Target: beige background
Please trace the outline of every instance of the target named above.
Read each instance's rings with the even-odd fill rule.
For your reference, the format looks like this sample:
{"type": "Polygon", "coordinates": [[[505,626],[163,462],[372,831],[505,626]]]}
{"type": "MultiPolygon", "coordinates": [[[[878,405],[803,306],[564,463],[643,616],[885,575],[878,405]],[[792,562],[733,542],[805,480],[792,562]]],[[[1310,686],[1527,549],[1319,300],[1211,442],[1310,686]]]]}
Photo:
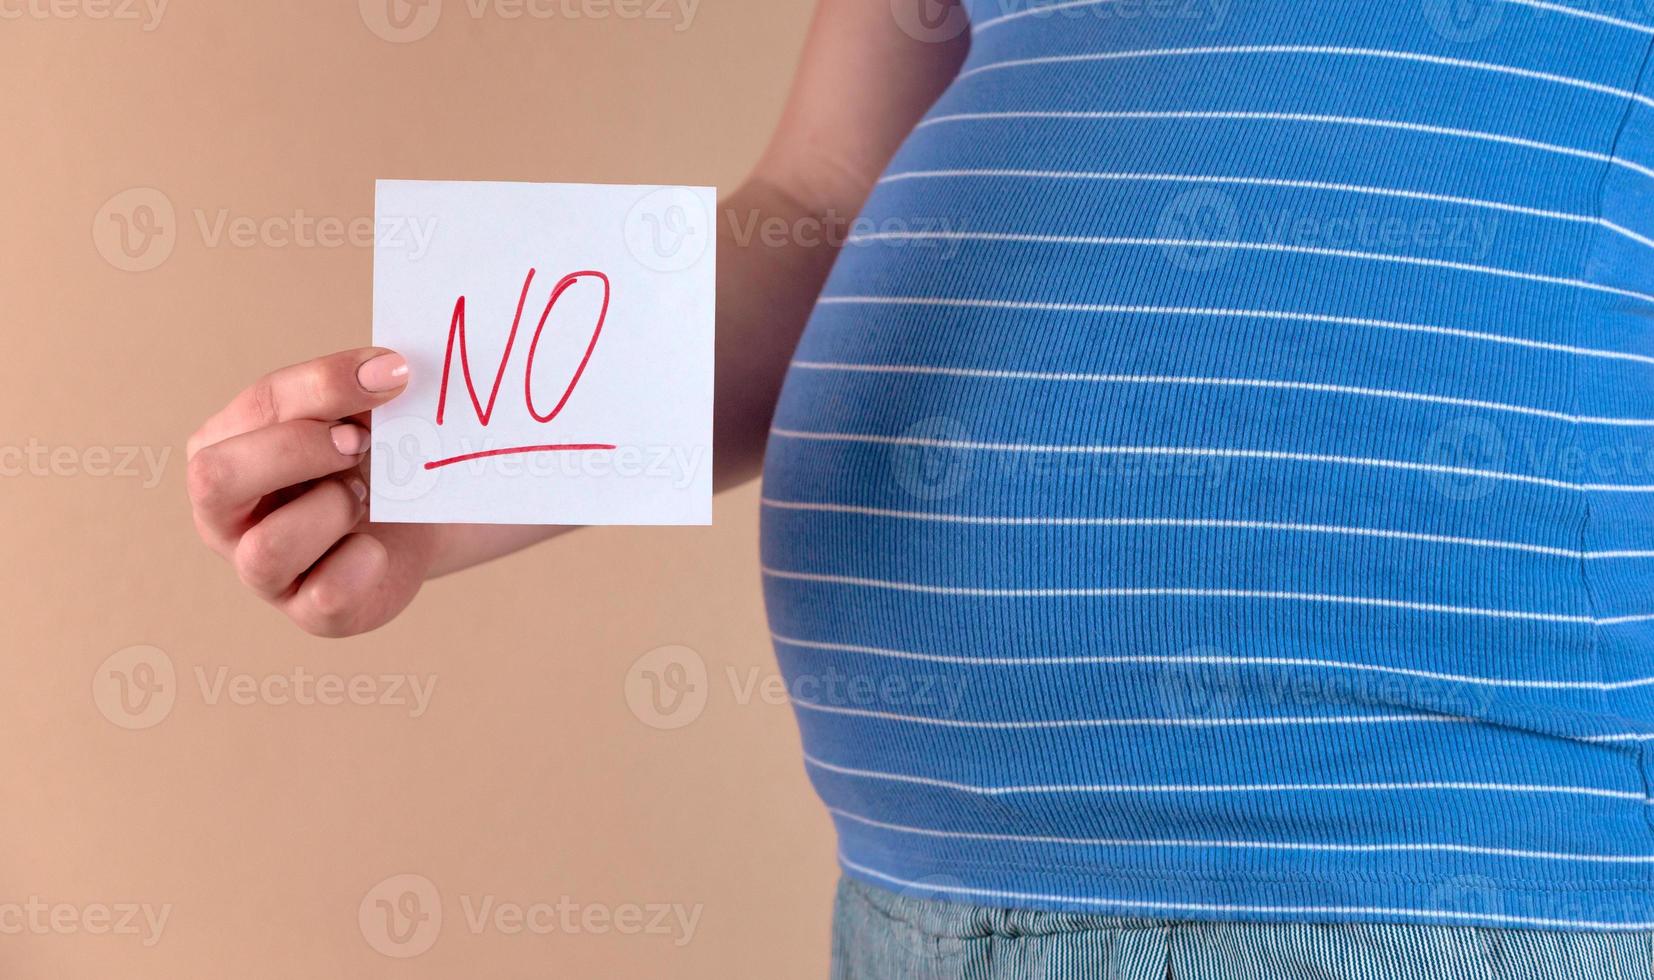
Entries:
{"type": "Polygon", "coordinates": [[[0,360],[0,530],[6,676],[0,682],[0,977],[818,977],[824,971],[833,868],[829,826],[806,784],[788,707],[776,702],[758,587],[755,488],[720,498],[714,530],[593,530],[428,588],[410,612],[377,635],[341,643],[308,639],[239,588],[231,571],[193,538],[184,491],[183,440],[201,419],[264,370],[369,340],[371,248],[288,240],[303,221],[370,217],[375,177],[735,184],[759,151],[779,108],[810,12],[806,0],[703,0],[690,15],[678,0],[647,17],[657,0],[557,0],[550,17],[507,18],[511,1],[449,0],[426,38],[393,42],[370,30],[375,0],[170,0],[7,0],[0,4],[0,186],[5,187],[0,272],[7,348],[0,360]],[[297,703],[270,682],[304,671],[363,683],[371,696],[407,697],[379,675],[435,677],[429,706],[297,703]],[[434,945],[415,958],[386,935],[375,898],[406,891],[410,873],[436,887],[444,917],[434,945]],[[707,703],[662,716],[628,704],[645,679],[633,663],[663,645],[683,645],[639,669],[705,663],[707,703]],[[155,701],[119,700],[116,673],[169,666],[177,675],[155,701]],[[483,910],[566,901],[576,912],[519,932],[483,910]],[[655,905],[697,916],[693,932],[672,923],[624,936],[609,917],[650,927],[655,905]],[[116,213],[138,222],[136,263],[154,269],[123,272],[116,213]],[[249,246],[210,237],[220,218],[261,224],[249,246]],[[176,214],[148,222],[132,188],[153,188],[176,214]],[[169,915],[157,938],[141,917],[114,935],[128,905],[169,915]],[[264,685],[242,699],[215,684],[244,675],[264,685]],[[121,467],[128,446],[165,460],[156,483],[144,458],[121,467]]]}

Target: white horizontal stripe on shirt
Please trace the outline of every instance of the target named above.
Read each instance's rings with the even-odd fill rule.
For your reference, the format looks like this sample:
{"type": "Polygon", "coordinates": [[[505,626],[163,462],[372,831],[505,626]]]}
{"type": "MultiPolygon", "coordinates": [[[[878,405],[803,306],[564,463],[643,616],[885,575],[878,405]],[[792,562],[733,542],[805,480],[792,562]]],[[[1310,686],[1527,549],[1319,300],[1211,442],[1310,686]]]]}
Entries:
{"type": "Polygon", "coordinates": [[[1424,723],[1429,724],[1477,724],[1479,720],[1445,715],[1419,713],[1330,716],[1293,716],[1246,718],[1144,718],[1048,719],[1009,721],[958,719],[906,714],[881,710],[822,704],[794,697],[791,702],[802,710],[910,724],[981,730],[1043,730],[1073,728],[1183,727],[1192,728],[1286,727],[1340,725],[1424,723]]]}
{"type": "Polygon", "coordinates": [[[828,807],[830,813],[859,824],[900,833],[947,839],[995,841],[1014,843],[1088,847],[1175,848],[1199,848],[1372,854],[1398,852],[1443,852],[1523,859],[1612,864],[1654,864],[1654,855],[1620,855],[1555,852],[1434,842],[1379,844],[1352,844],[1254,841],[1212,839],[1149,839],[1068,837],[939,830],[915,827],[876,820],[838,807],[828,807]]]}
{"type": "Polygon", "coordinates": [[[1152,247],[1168,249],[1225,250],[1282,253],[1416,266],[1485,275],[1610,294],[1654,304],[1654,295],[1586,280],[1420,256],[1265,242],[1214,239],[1210,240],[984,232],[897,232],[892,231],[851,235],[846,240],[847,245],[864,245],[877,242],[931,241],[1066,245],[1105,247],[1152,247]]]}
{"type": "Polygon", "coordinates": [[[1239,45],[1126,50],[1055,55],[993,62],[962,71],[957,78],[963,80],[986,72],[1025,67],[1121,60],[1186,57],[1248,55],[1298,55],[1369,58],[1412,62],[1501,74],[1586,90],[1654,107],[1654,99],[1630,90],[1569,76],[1501,64],[1397,50],[1338,46],[1292,45],[1239,45]]]}
{"type": "Polygon", "coordinates": [[[1335,192],[1451,204],[1600,227],[1647,246],[1654,247],[1654,240],[1599,216],[1558,211],[1475,198],[1355,184],[1291,179],[1190,174],[976,168],[900,171],[885,175],[877,182],[883,184],[914,180],[981,178],[1015,179],[1166,182],[1250,186],[1335,192]]]}
{"type": "Polygon", "coordinates": [[[1306,658],[1217,656],[1213,655],[1114,655],[1043,657],[981,657],[932,654],[853,644],[805,640],[772,632],[771,637],[776,643],[801,648],[853,653],[885,658],[960,665],[1017,668],[1026,667],[1146,664],[1159,665],[1196,665],[1254,667],[1305,667],[1321,669],[1379,673],[1443,682],[1523,689],[1576,690],[1611,692],[1654,685],[1654,676],[1613,682],[1602,681],[1502,678],[1456,674],[1373,664],[1306,658]]]}
{"type": "Polygon", "coordinates": [[[1099,794],[1225,794],[1307,792],[1453,792],[1552,795],[1568,795],[1632,801],[1647,805],[1654,802],[1641,792],[1590,787],[1465,781],[1427,781],[1348,783],[1167,784],[1072,784],[987,786],[937,778],[840,766],[806,754],[805,760],[811,767],[850,777],[923,785],[982,796],[1063,794],[1070,793],[1099,794]]]}
{"type": "MultiPolygon", "coordinates": [[[[1647,34],[1654,34],[1654,27],[1592,11],[1541,0],[1494,0],[1513,6],[1519,6],[1582,19],[1647,34]]],[[[1066,10],[1117,3],[1121,0],[1063,0],[1059,2],[1043,4],[985,20],[972,26],[974,34],[1023,18],[1044,16],[1066,10]]]]}
{"type": "Polygon", "coordinates": [[[1577,492],[1628,493],[1654,493],[1654,485],[1634,484],[1584,484],[1504,471],[1473,469],[1390,459],[1266,450],[1249,450],[1197,447],[1004,443],[854,433],[820,432],[771,428],[773,437],[806,441],[843,442],[987,452],[1086,455],[1133,455],[1190,458],[1213,458],[1357,466],[1527,484],[1577,492]]]}
{"type": "Polygon", "coordinates": [[[1573,157],[1624,168],[1654,178],[1654,170],[1615,155],[1497,133],[1386,119],[1302,113],[1204,110],[1136,110],[1102,111],[1016,110],[954,113],[925,117],[915,129],[956,122],[1010,120],[1098,121],[1220,121],[1309,123],[1386,129],[1489,142],[1573,157]]]}
{"type": "Polygon", "coordinates": [[[1654,364],[1654,357],[1625,352],[1594,349],[1463,329],[1369,318],[1275,310],[1075,303],[929,296],[826,295],[818,298],[817,305],[902,305],[992,309],[1037,312],[1206,317],[1219,318],[1274,319],[1292,322],[1314,322],[1432,334],[1550,351],[1580,356],[1654,364]]]}
{"type": "Polygon", "coordinates": [[[774,509],[835,513],[881,518],[992,526],[1036,526],[1157,527],[1185,529],[1247,530],[1342,535],[1447,545],[1527,552],[1572,560],[1654,559],[1654,550],[1584,551],[1518,542],[1367,528],[1287,522],[1204,519],[1121,517],[1060,517],[971,515],[912,511],[808,501],[785,501],[767,497],[761,499],[761,506],[774,509]]]}
{"type": "Polygon", "coordinates": [[[763,575],[777,579],[953,597],[1025,599],[1064,598],[1156,598],[1241,599],[1355,606],[1437,614],[1581,625],[1603,626],[1654,619],[1648,616],[1601,619],[1580,615],[1438,604],[1376,597],[1269,590],[1185,588],[1168,587],[1142,588],[1109,587],[999,588],[948,586],[841,575],[793,571],[764,567],[763,575]]]}
{"type": "MultiPolygon", "coordinates": [[[[955,719],[815,703],[794,697],[791,702],[799,709],[821,713],[935,727],[998,731],[1147,727],[1178,728],[1304,727],[1346,725],[1413,724],[1487,724],[1484,720],[1450,715],[1418,713],[1381,715],[1295,716],[1244,718],[1176,718],[1070,719],[1010,721],[955,719]]],[[[1592,736],[1566,736],[1577,741],[1599,743],[1654,740],[1654,733],[1618,733],[1592,736]]]]}
{"type": "Polygon", "coordinates": [[[1626,427],[1654,427],[1654,419],[1618,418],[1585,416],[1528,406],[1407,391],[1286,380],[1170,375],[1136,375],[965,368],[923,365],[895,365],[794,360],[791,367],[806,370],[890,374],[935,375],[984,379],[1104,384],[1175,385],[1254,388],[1299,391],[1401,400],[1526,415],[1570,423],[1626,427]]]}

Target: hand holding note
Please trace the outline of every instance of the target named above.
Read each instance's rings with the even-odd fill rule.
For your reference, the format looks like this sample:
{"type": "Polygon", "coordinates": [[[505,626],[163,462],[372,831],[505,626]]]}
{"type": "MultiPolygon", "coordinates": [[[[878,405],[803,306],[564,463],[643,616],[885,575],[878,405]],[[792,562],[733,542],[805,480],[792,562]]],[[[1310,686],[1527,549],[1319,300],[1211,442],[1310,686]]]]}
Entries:
{"type": "Polygon", "coordinates": [[[366,522],[368,488],[361,470],[370,442],[366,413],[401,394],[408,377],[406,361],[397,353],[370,348],[345,351],[279,369],[253,383],[207,420],[188,440],[189,488],[195,525],[205,544],[232,563],[243,583],[314,635],[346,636],[374,628],[391,619],[412,599],[438,556],[440,529],[433,525],[370,526],[366,522]]]}
{"type": "Polygon", "coordinates": [[[694,189],[390,183],[381,186],[380,213],[435,219],[435,239],[405,252],[390,238],[376,252],[375,335],[384,346],[345,351],[273,371],[238,394],[189,438],[189,488],[196,528],[206,544],[232,563],[245,584],[314,635],[345,636],[375,629],[411,602],[426,577],[503,554],[555,533],[556,527],[458,527],[459,523],[545,525],[589,523],[706,523],[710,521],[713,273],[712,192],[694,189]]]}

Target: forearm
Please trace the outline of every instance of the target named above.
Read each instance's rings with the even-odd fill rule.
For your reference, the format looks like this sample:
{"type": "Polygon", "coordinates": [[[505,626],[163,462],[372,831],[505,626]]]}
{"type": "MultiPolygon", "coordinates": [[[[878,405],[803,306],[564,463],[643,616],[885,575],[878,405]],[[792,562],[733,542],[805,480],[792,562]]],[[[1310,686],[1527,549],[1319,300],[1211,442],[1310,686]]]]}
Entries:
{"type": "Polygon", "coordinates": [[[790,358],[831,265],[849,215],[816,212],[775,182],[756,176],[719,205],[718,251],[714,482],[719,491],[742,484],[759,474],[769,425],[790,358]]]}
{"type": "MultiPolygon", "coordinates": [[[[748,481],[760,471],[769,422],[793,350],[830,266],[848,216],[816,213],[770,180],[755,176],[719,204],[716,233],[718,238],[714,483],[716,490],[726,489],[748,481]]],[[[572,530],[568,527],[456,525],[432,525],[430,529],[430,577],[440,576],[497,558],[572,530]]]]}

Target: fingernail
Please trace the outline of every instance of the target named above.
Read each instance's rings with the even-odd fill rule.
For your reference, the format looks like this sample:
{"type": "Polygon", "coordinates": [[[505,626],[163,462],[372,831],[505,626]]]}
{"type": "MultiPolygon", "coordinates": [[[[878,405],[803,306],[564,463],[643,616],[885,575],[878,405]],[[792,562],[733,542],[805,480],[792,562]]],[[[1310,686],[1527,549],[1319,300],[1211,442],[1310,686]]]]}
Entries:
{"type": "Polygon", "coordinates": [[[357,477],[352,477],[347,482],[348,487],[360,502],[366,502],[368,492],[368,488],[364,481],[357,477]]]}
{"type": "Polygon", "coordinates": [[[407,361],[401,354],[388,353],[377,356],[361,365],[358,371],[358,380],[363,389],[372,392],[388,391],[400,387],[406,383],[409,372],[407,361]]]}
{"type": "Polygon", "coordinates": [[[348,456],[359,456],[368,449],[369,439],[368,431],[359,426],[347,423],[334,426],[330,431],[332,441],[339,453],[348,456]]]}

